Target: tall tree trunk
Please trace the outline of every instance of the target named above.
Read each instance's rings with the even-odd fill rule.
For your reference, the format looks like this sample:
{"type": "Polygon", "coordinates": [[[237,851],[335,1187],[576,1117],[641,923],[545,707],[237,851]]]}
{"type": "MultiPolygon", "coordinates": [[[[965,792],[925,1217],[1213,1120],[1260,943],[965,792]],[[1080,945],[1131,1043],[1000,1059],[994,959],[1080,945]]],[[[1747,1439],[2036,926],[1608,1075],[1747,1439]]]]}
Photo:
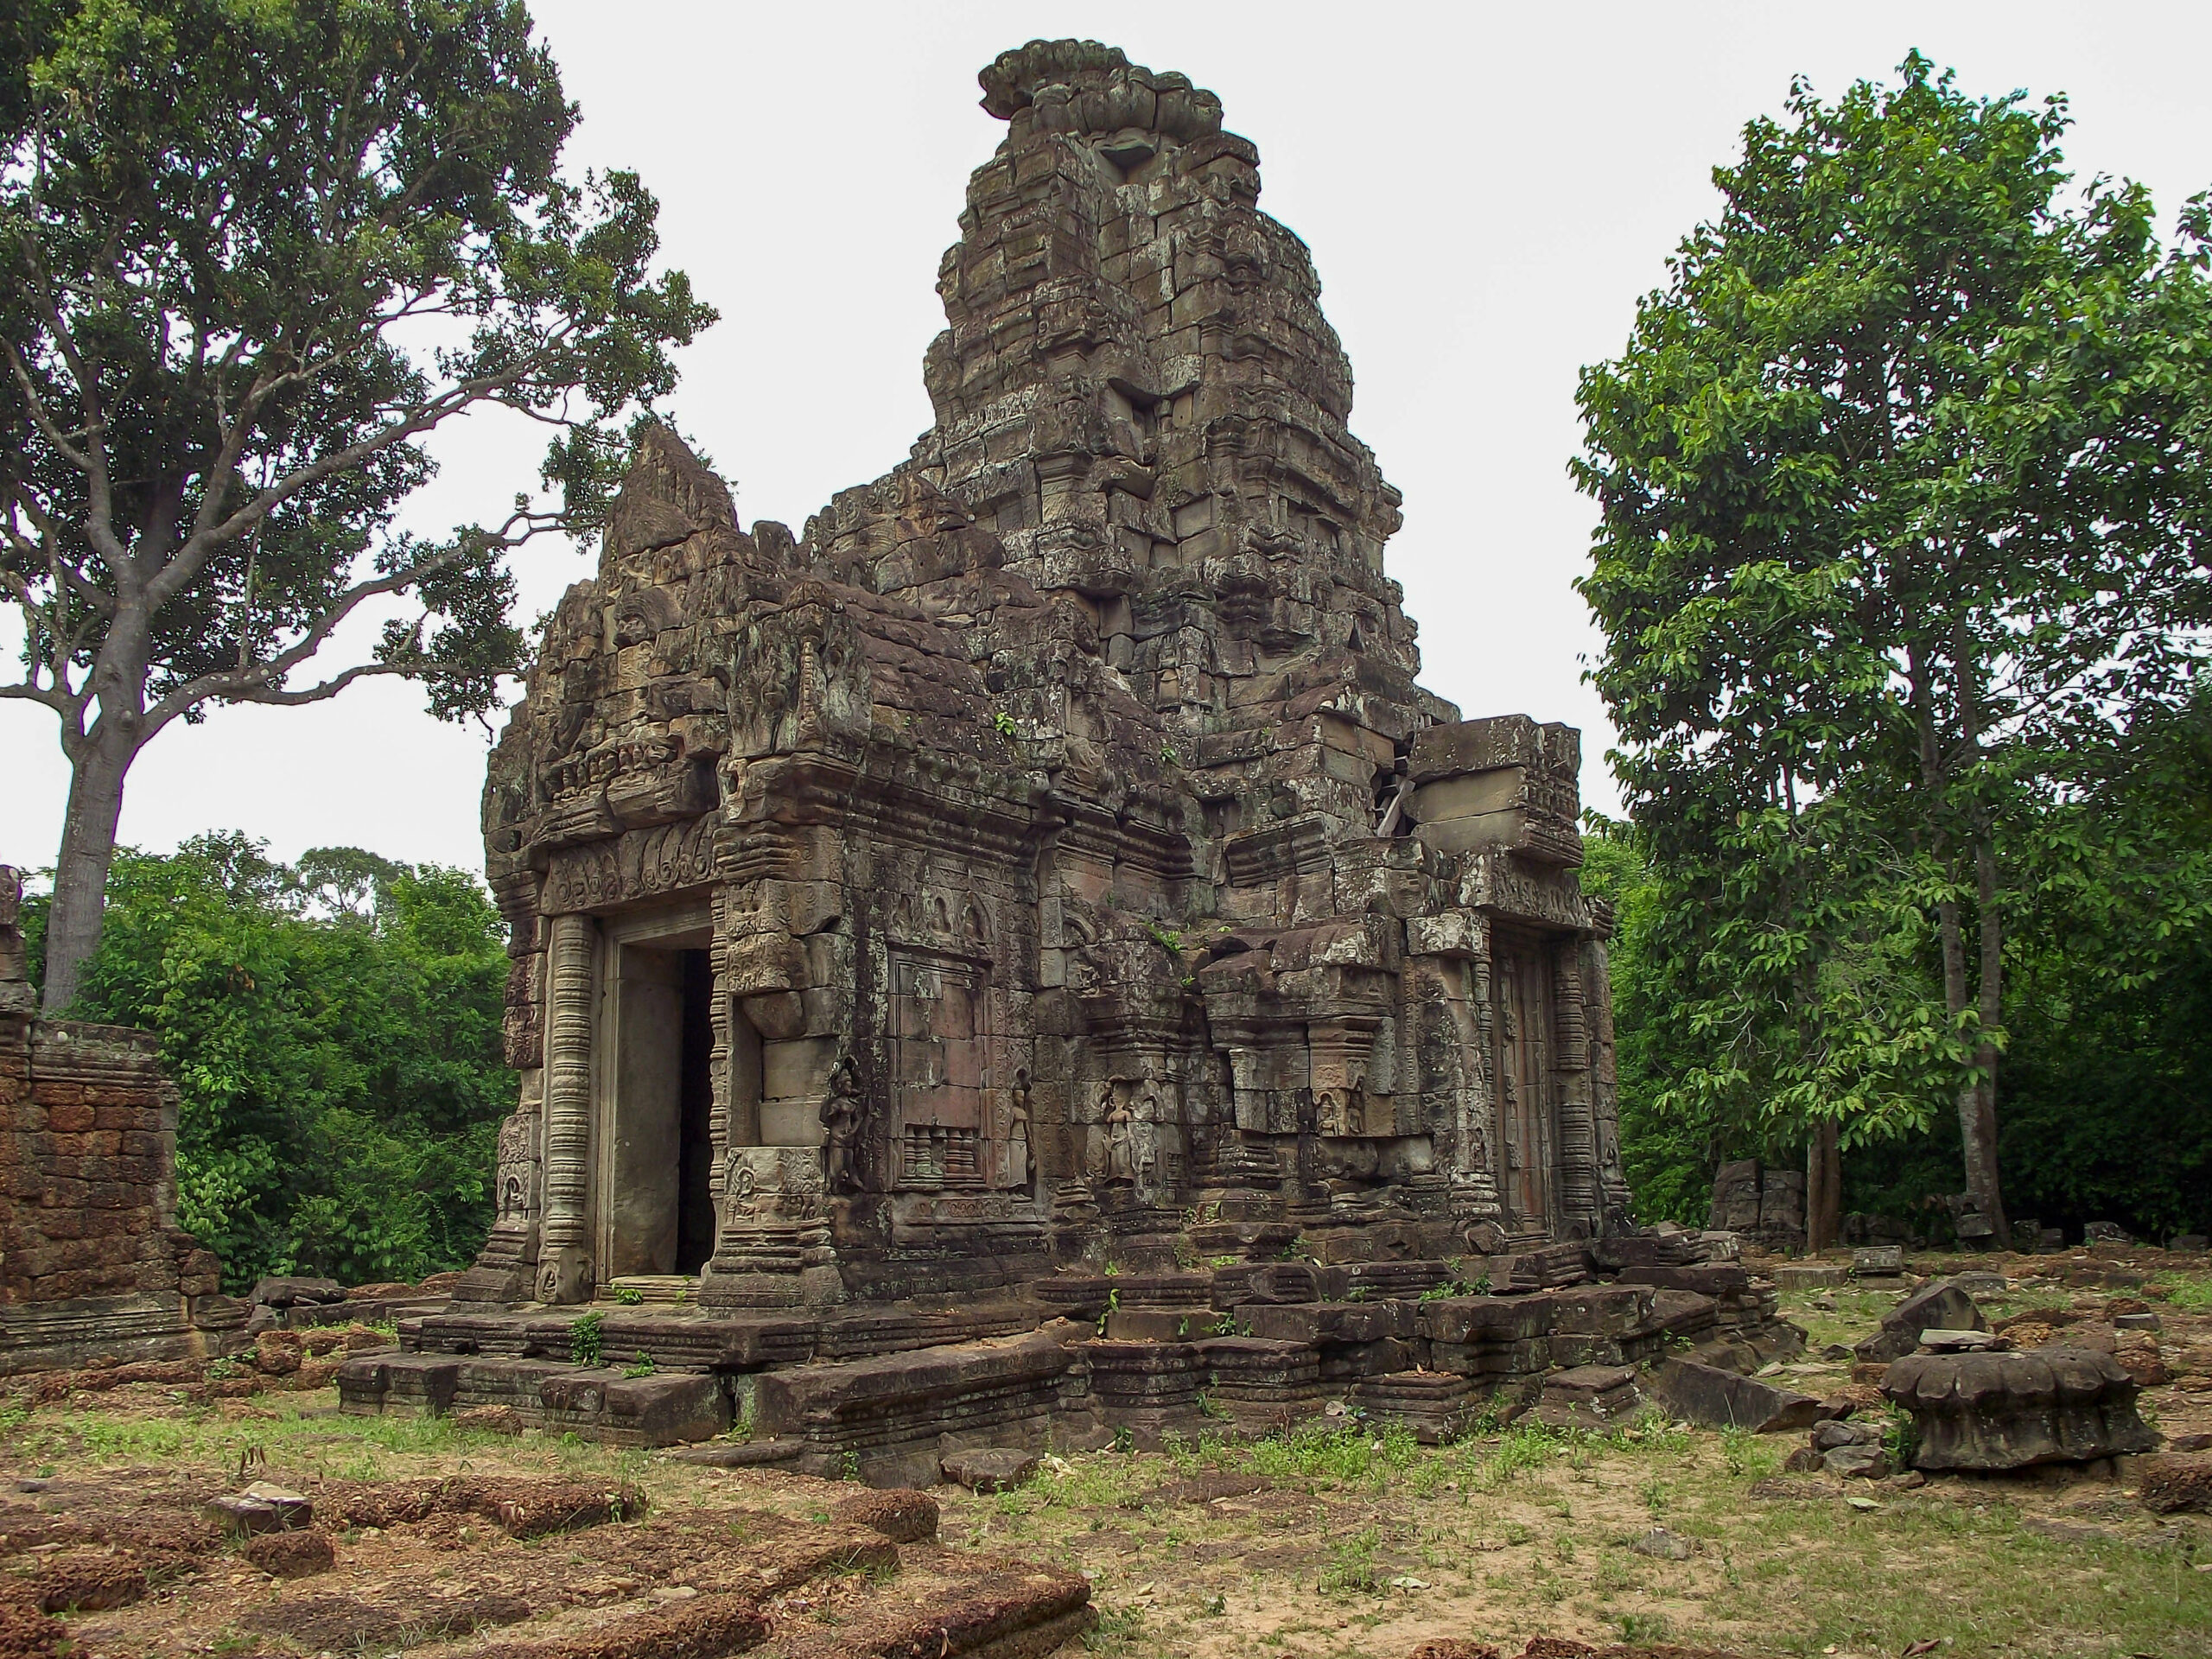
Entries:
{"type": "MultiPolygon", "coordinates": [[[[2010,1226],[2002,1203],[1997,1146],[1996,1083],[1998,1049],[1993,1039],[1986,1035],[1976,1048],[1977,1077],[1973,1086],[1971,1115],[1964,1092],[1960,1101],[1969,1193],[1980,1212],[1992,1224],[1998,1245],[2010,1249],[2010,1226]]],[[[1980,955],[1977,1009],[1983,1033],[1995,1032],[2001,1023],[2002,967],[2001,956],[2002,926],[1999,911],[1995,857],[1986,832],[1977,837],[1974,847],[1980,955]]]]}
{"type": "MultiPolygon", "coordinates": [[[[1984,1102],[1984,1084],[1987,1074],[1979,1071],[1957,1090],[1955,1103],[1961,1129],[1967,1193],[1975,1208],[2002,1226],[1988,1206],[1998,1203],[1995,1158],[1993,1096],[1984,1102]]],[[[1959,906],[1948,899],[1938,905],[1938,923],[1948,1014],[1955,1023],[1968,1009],[1970,1001],[1963,936],[1959,906]]],[[[1989,1046],[1986,1041],[1975,1051],[1978,1064],[1989,1046]]]]}
{"type": "Polygon", "coordinates": [[[137,751],[111,728],[104,732],[97,725],[74,756],[46,938],[42,1011],[48,1018],[62,1015],[77,995],[84,968],[98,947],[104,922],[105,889],[114,851],[125,775],[137,751]]]}
{"type": "Polygon", "coordinates": [[[1815,1126],[1808,1147],[1807,1176],[1807,1246],[1811,1254],[1834,1248],[1839,1242],[1841,1200],[1839,1126],[1834,1118],[1821,1118],[1815,1126]]]}

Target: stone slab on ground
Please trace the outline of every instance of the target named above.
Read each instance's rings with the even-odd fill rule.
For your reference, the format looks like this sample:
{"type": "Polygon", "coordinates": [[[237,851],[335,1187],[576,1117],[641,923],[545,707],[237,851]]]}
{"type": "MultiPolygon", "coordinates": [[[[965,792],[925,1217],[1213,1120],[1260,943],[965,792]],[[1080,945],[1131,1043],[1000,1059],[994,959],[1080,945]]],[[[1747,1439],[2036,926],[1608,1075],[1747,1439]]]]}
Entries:
{"type": "Polygon", "coordinates": [[[2136,1410],[2137,1384],[2111,1356],[2082,1349],[2044,1348],[2031,1352],[1908,1355],[1891,1363],[1881,1384],[1885,1397],[1911,1413],[1919,1440],[1912,1462],[1920,1470],[2002,1471],[2056,1462],[2077,1462],[2152,1451],[2158,1441],[2136,1410]]]}
{"type": "MultiPolygon", "coordinates": [[[[872,1484],[925,1484],[938,1478],[942,1433],[1042,1447],[1059,1403],[1058,1384],[1076,1360],[1071,1350],[1046,1335],[994,1341],[764,1372],[754,1383],[754,1432],[764,1436],[797,1436],[806,1446],[794,1465],[804,1472],[836,1477],[853,1466],[872,1484]]],[[[1188,1344],[1095,1344],[1087,1346],[1169,1351],[1190,1356],[1188,1344]]]]}
{"type": "Polygon", "coordinates": [[[1042,1461],[1039,1454],[1021,1448],[988,1447],[950,1451],[940,1459],[940,1470],[945,1479],[982,1495],[1014,1491],[1031,1478],[1042,1461]]]}
{"type": "Polygon", "coordinates": [[[2184,1453],[2171,1452],[2145,1459],[2136,1471],[2139,1502],[2157,1514],[2189,1510],[2212,1513],[2212,1455],[2203,1452],[2184,1453]]]}
{"type": "MultiPolygon", "coordinates": [[[[694,1506],[670,1496],[648,1505],[637,1490],[488,1472],[391,1482],[310,1482],[305,1490],[330,1529],[263,1535],[245,1543],[202,1515],[210,1489],[185,1471],[162,1470],[57,1479],[37,1496],[66,1511],[73,1535],[86,1540],[22,1582],[32,1601],[70,1609],[67,1650],[105,1654],[448,1651],[450,1643],[482,1659],[700,1659],[745,1651],[770,1659],[1039,1658],[1078,1639],[1093,1622],[1087,1583],[1078,1573],[1032,1561],[940,1545],[936,1499],[918,1491],[853,1491],[807,1520],[765,1510],[694,1506]],[[518,1547],[534,1538],[556,1538],[554,1548],[518,1547]]],[[[45,1512],[16,1504],[7,1514],[11,1570],[49,1558],[22,1554],[23,1522],[45,1512]]],[[[6,1650],[52,1655],[65,1625],[38,1625],[41,1643],[6,1650]]],[[[0,1641],[32,1634],[19,1623],[0,1630],[0,1641]]]]}
{"type": "Polygon", "coordinates": [[[1649,1397],[1681,1418],[1701,1427],[1744,1427],[1757,1433],[1783,1432],[1808,1427],[1819,1419],[1822,1407],[1816,1398],[1763,1381],[1688,1359],[1670,1358],[1646,1378],[1643,1387],[1649,1397]]]}
{"type": "Polygon", "coordinates": [[[652,1447],[710,1440],[728,1429],[732,1417],[730,1396],[720,1379],[706,1373],[671,1371],[632,1377],[614,1368],[502,1357],[467,1357],[383,1349],[350,1355],[336,1370],[341,1410],[354,1415],[390,1411],[428,1416],[497,1407],[512,1413],[518,1426],[582,1433],[610,1444],[652,1447]]]}
{"type": "Polygon", "coordinates": [[[1593,1364],[1561,1370],[1546,1377],[1534,1414],[1537,1421],[1553,1427],[1572,1427],[1599,1432],[1620,1426],[1632,1417],[1643,1403],[1635,1366],[1593,1364]]]}
{"type": "Polygon", "coordinates": [[[1989,1324],[1971,1296],[1953,1280],[1934,1281],[1914,1293],[1883,1317],[1878,1329],[1855,1344],[1854,1352],[1862,1363],[1885,1363],[1910,1353],[1920,1343],[1920,1333],[1925,1330],[1986,1331],[1989,1324]]]}

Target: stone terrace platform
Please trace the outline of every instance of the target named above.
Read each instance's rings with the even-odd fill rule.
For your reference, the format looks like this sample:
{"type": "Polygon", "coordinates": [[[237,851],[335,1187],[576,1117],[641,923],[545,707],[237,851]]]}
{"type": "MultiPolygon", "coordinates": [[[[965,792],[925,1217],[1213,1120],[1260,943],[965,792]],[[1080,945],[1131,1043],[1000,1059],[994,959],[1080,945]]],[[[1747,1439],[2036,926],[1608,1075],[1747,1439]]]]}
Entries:
{"type": "Polygon", "coordinates": [[[1685,1247],[1663,1237],[1564,1245],[1486,1264],[1497,1292],[1466,1294],[1471,1263],[1402,1260],[1327,1267],[1292,1261],[1149,1274],[1066,1273],[1039,1280],[1002,1300],[938,1306],[912,1302],[741,1314],[672,1305],[452,1311],[402,1322],[400,1345],[349,1357],[337,1378],[347,1412],[468,1413],[503,1408],[498,1421],[639,1446],[717,1441],[688,1454],[735,1464],[771,1464],[885,1485],[932,1482],[946,1452],[986,1446],[1072,1449],[1214,1433],[1255,1435],[1292,1426],[1343,1400],[1432,1441],[1449,1437],[1487,1406],[1511,1414],[1535,1402],[1548,1376],[1580,1367],[1637,1365],[1674,1352],[1742,1372],[1802,1347],[1803,1333],[1777,1318],[1774,1287],[1733,1263],[1680,1261],[1685,1247]],[[748,1439],[721,1440],[742,1423],[748,1439]]]}

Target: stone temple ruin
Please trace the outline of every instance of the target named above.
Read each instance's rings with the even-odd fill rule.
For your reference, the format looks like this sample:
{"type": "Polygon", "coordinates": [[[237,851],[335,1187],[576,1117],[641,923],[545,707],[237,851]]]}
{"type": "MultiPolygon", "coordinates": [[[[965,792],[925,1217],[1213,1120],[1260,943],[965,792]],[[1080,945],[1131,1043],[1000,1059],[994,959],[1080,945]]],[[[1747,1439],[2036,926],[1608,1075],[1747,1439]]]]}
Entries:
{"type": "Polygon", "coordinates": [[[563,597],[491,767],[484,804],[489,877],[513,935],[505,1034],[523,1095],[499,1141],[498,1221],[451,1313],[405,1326],[403,1351],[353,1360],[340,1379],[352,1408],[507,1404],[545,1421],[651,1440],[712,1432],[743,1395],[762,1429],[884,1471],[944,1430],[1029,1439],[1067,1421],[1155,1432],[1213,1401],[1279,1414],[1351,1385],[1432,1414],[1497,1384],[1688,1336],[1774,1337],[1771,1307],[1736,1268],[1700,1266],[1693,1236],[1637,1236],[1618,1155],[1603,911],[1579,891],[1578,734],[1518,715],[1471,721],[1418,684],[1414,629],[1382,564],[1401,501],[1347,424],[1352,383],[1305,245],[1258,208],[1257,156],[1209,93],[1092,42],[1055,41],[1006,53],[980,76],[1005,141],[976,174],[938,283],[949,321],[924,367],[936,419],[904,465],[836,499],[797,536],[773,522],[741,530],[727,487],[664,430],[646,438],[611,517],[598,575],[563,597]],[[1643,1284],[1571,1291],[1600,1265],[1643,1273],[1643,1284]],[[577,1368],[648,1353],[652,1378],[577,1368]],[[1532,1295],[1438,1298],[1458,1278],[1532,1295]],[[584,1303],[600,1313],[587,1353],[570,1333],[584,1303]]]}

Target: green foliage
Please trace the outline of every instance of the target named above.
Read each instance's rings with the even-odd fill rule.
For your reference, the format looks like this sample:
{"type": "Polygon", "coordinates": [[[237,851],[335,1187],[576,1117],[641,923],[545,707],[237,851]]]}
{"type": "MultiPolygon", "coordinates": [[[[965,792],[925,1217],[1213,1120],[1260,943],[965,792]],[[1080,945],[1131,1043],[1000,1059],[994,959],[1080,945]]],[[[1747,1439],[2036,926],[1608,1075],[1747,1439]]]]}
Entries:
{"type": "Polygon", "coordinates": [[[603,1317],[595,1312],[584,1314],[575,1320],[569,1327],[570,1361],[576,1365],[595,1366],[601,1363],[603,1357],[603,1317]]]}
{"type": "Polygon", "coordinates": [[[422,618],[389,625],[378,658],[399,671],[434,674],[433,704],[442,714],[487,708],[518,648],[499,554],[533,518],[464,530],[436,548],[385,534],[398,503],[434,470],[413,435],[483,400],[527,410],[556,429],[543,479],[563,497],[558,522],[581,531],[599,521],[624,457],[626,412],[667,394],[676,377],[668,353],[714,320],[679,272],[652,278],[657,203],[632,173],[563,177],[558,162],[577,114],[520,3],[484,0],[424,6],[390,0],[94,0],[84,4],[32,3],[1,44],[0,143],[10,160],[0,191],[0,309],[17,370],[4,395],[10,566],[41,589],[32,642],[55,669],[99,640],[103,602],[158,570],[149,682],[156,695],[226,696],[283,685],[284,677],[244,671],[277,660],[345,591],[359,558],[422,602],[422,618]],[[35,555],[43,543],[85,580],[57,581],[35,555]]]}
{"type": "Polygon", "coordinates": [[[613,1292],[612,1300],[619,1305],[628,1306],[641,1305],[645,1300],[642,1291],[634,1286],[617,1286],[613,1292]]]}
{"type": "MultiPolygon", "coordinates": [[[[2063,196],[2063,101],[1972,100],[1916,54],[1894,89],[1858,83],[1832,105],[1795,86],[1786,121],[1749,124],[1740,162],[1715,170],[1724,208],[1684,241],[1621,359],[1584,372],[1585,452],[1573,471],[1603,513],[1583,591],[1607,637],[1593,677],[1624,740],[1615,760],[1645,868],[1623,956],[1636,1010],[1623,1016],[1624,1116],[1665,1171],[1710,1162],[1721,1146],[1801,1145],[1815,1122],[1835,1121],[1845,1148],[1920,1134],[1950,1097],[1974,1129],[1967,1164],[1991,1138],[1999,1056],[2018,1039],[2002,1001],[2007,944],[2056,886],[2089,902],[2101,866],[2076,804],[2134,732],[2191,700],[2202,652],[2212,306],[2201,199],[2162,251],[2143,190],[2101,180],[2063,196]]],[[[2124,868],[2152,868],[2176,855],[2163,826],[2135,824],[2124,868]]],[[[1656,1192],[1658,1210],[1691,1214],[1692,1188],[1682,1179],[1656,1192]]]]}
{"type": "Polygon", "coordinates": [[[1661,1018],[1659,972],[1652,959],[1653,933],[1661,919],[1662,891],[1630,825],[1591,816],[1585,828],[1585,862],[1580,874],[1585,892],[1612,907],[1615,931],[1608,945],[1608,970],[1613,1005],[1621,1153],[1639,1218],[1647,1223],[1664,1219],[1701,1227],[1707,1217],[1712,1174],[1726,1152],[1714,1125],[1688,1098],[1666,1091],[1665,1081],[1694,1065],[1695,1055],[1681,1053],[1678,1028],[1661,1018]]]}
{"type": "Polygon", "coordinates": [[[0,594],[22,624],[22,675],[4,692],[50,708],[73,779],[57,866],[49,1013],[70,1002],[101,927],[102,887],[127,773],[146,743],[226,702],[289,706],[334,696],[365,675],[416,678],[442,719],[486,712],[522,655],[506,555],[543,532],[589,537],[604,521],[630,446],[676,383],[672,351],[715,321],[681,272],[655,273],[658,203],[632,172],[565,174],[560,156],[578,115],[518,0],[23,0],[0,29],[0,594]],[[404,503],[436,469],[423,443],[444,422],[493,404],[551,428],[539,499],[518,492],[505,514],[428,539],[394,528],[404,503]],[[318,665],[346,620],[385,613],[377,641],[350,666],[318,665]]]}
{"type": "MultiPolygon", "coordinates": [[[[505,927],[480,885],[464,871],[391,864],[349,849],[318,849],[289,869],[241,835],[195,837],[171,857],[121,851],[111,875],[108,925],[74,1008],[80,1017],[153,1030],[179,1092],[179,1221],[224,1259],[226,1284],[240,1289],[265,1272],[323,1273],[350,1283],[407,1279],[467,1265],[488,1228],[497,1122],[512,1109],[515,1080],[500,1058],[505,927]],[[350,903],[334,903],[333,871],[365,872],[350,903]]],[[[41,899],[26,906],[35,970],[47,912],[41,899]]]]}

